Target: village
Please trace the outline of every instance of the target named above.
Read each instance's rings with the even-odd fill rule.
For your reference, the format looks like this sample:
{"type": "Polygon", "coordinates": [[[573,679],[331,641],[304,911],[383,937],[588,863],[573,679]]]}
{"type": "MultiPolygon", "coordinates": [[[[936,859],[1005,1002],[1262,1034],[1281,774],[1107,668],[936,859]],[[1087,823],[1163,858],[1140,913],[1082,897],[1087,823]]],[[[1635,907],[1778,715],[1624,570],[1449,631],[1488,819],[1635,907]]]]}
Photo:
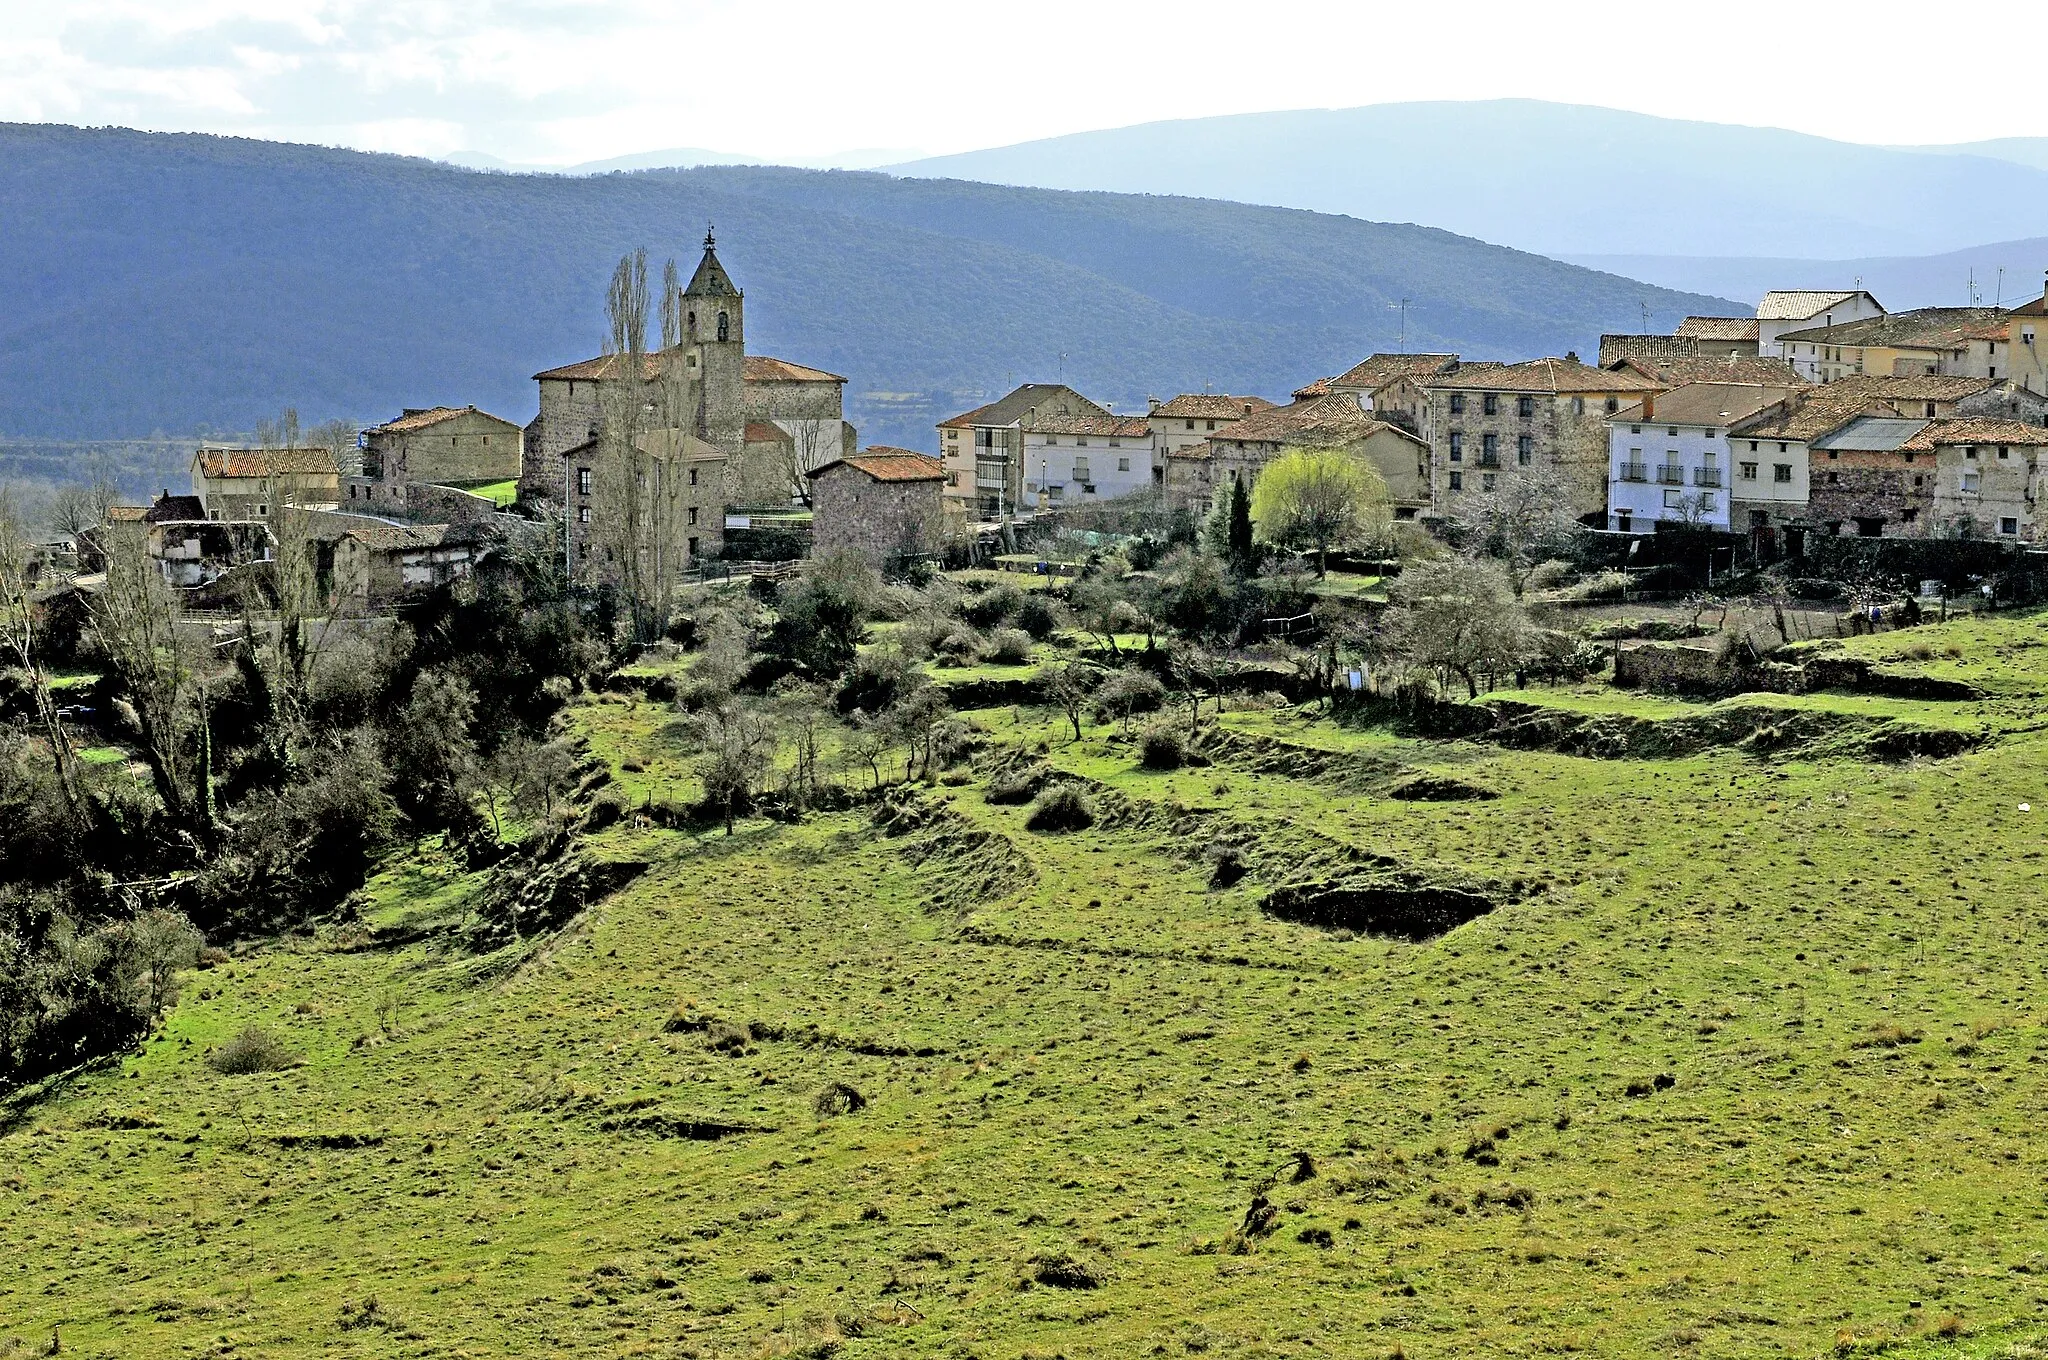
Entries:
{"type": "MultiPolygon", "coordinates": [[[[1199,391],[1150,400],[1143,412],[1119,413],[1062,383],[1031,383],[937,424],[935,451],[861,445],[843,410],[847,377],[746,350],[745,299],[706,238],[700,263],[674,300],[673,342],[639,357],[648,414],[630,422],[636,500],[654,475],[664,512],[655,516],[606,492],[608,393],[620,386],[630,348],[535,373],[538,413],[525,425],[470,405],[409,408],[343,447],[200,447],[191,460],[191,491],[107,508],[108,529],[141,528],[151,557],[192,609],[218,607],[279,552],[278,516],[292,513],[294,550],[310,554],[330,610],[358,614],[449,584],[504,545],[549,539],[576,580],[615,577],[629,536],[644,556],[657,536],[675,577],[851,550],[892,571],[922,559],[961,566],[1018,547],[1018,533],[1060,523],[1063,513],[1143,497],[1199,517],[1290,449],[1340,450],[1377,474],[1392,518],[1435,530],[1483,516],[1494,497],[1537,494],[1591,532],[1634,537],[1679,525],[1726,535],[1754,562],[1800,556],[1813,536],[2037,542],[2048,423],[2048,365],[2036,332],[2048,319],[2048,294],[2017,307],[1929,308],[1891,314],[1867,291],[1773,291],[1751,317],[1690,316],[1671,334],[1603,334],[1594,363],[1572,353],[1513,362],[1467,361],[1448,353],[1375,353],[1344,372],[1308,381],[1285,401],[1199,391]]],[[[89,533],[75,547],[84,589],[105,556],[89,533]]]]}

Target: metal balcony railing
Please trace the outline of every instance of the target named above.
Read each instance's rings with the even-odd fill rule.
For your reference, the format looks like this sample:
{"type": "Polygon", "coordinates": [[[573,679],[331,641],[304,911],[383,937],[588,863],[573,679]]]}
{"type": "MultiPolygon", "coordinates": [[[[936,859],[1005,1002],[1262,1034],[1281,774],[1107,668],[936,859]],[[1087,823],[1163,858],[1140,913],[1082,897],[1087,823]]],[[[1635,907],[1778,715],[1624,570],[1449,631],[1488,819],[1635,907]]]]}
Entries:
{"type": "Polygon", "coordinates": [[[1646,465],[1639,463],[1624,463],[1619,466],[1619,479],[1628,482],[1645,482],[1649,479],[1646,465]]]}
{"type": "Polygon", "coordinates": [[[1657,479],[1660,484],[1669,485],[1684,485],[1684,469],[1676,465],[1660,465],[1657,470],[1657,479]]]}
{"type": "Polygon", "coordinates": [[[1720,468],[1710,467],[1695,469],[1693,476],[1693,485],[1697,487],[1706,487],[1717,488],[1722,485],[1722,474],[1720,468]]]}

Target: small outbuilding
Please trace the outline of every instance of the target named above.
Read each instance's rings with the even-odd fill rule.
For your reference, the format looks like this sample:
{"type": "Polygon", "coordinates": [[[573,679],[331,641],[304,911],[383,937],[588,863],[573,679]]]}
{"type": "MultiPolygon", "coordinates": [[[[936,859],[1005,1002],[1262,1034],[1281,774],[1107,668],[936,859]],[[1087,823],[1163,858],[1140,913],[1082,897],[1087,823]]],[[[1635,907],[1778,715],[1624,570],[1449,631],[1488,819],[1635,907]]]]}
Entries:
{"type": "Polygon", "coordinates": [[[942,539],[944,509],[941,501],[947,473],[940,459],[911,451],[885,447],[872,447],[860,453],[832,460],[810,471],[814,556],[822,558],[846,551],[856,552],[878,565],[886,565],[936,551],[942,539]]]}

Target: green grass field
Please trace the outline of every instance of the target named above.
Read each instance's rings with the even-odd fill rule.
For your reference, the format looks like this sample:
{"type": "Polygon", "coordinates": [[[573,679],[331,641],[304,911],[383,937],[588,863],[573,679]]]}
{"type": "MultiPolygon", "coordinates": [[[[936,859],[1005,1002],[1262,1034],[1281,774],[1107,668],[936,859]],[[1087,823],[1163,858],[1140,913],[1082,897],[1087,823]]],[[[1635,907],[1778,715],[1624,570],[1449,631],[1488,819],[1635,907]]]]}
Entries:
{"type": "MultiPolygon", "coordinates": [[[[1097,788],[1094,829],[1048,836],[974,782],[924,788],[920,829],[884,835],[862,810],[703,834],[624,822],[594,836],[591,853],[646,863],[646,874],[559,933],[479,956],[458,946],[469,899],[486,882],[429,846],[393,859],[365,893],[362,922],[252,949],[187,978],[182,1000],[144,1050],[16,1109],[0,1131],[0,1356],[40,1354],[57,1328],[67,1355],[1255,1357],[2041,1356],[2048,1295],[2048,1040],[2042,997],[2048,870],[2048,740],[2025,729],[2044,623],[2009,616],[1852,642],[1902,666],[1953,667],[1996,699],[1984,746],[1953,759],[1894,762],[1712,749],[1676,760],[1602,759],[1410,737],[1281,708],[1227,713],[1233,742],[1210,767],[1147,772],[1123,733],[1024,708],[978,714],[989,735],[1097,788]],[[1294,924],[1261,908],[1272,886],[1351,864],[1484,891],[1494,909],[1425,942],[1294,924]],[[204,1055],[251,1024],[272,1029],[304,1061],[276,1073],[220,1076],[204,1055]],[[1386,790],[1416,772],[1454,777],[1489,800],[1399,801],[1386,790]],[[1213,887],[1211,844],[1249,846],[1253,873],[1213,887]]],[[[633,800],[690,777],[671,713],[642,697],[597,695],[571,718],[633,800]]],[[[1925,724],[1958,705],[1884,699],[1925,724]]]]}

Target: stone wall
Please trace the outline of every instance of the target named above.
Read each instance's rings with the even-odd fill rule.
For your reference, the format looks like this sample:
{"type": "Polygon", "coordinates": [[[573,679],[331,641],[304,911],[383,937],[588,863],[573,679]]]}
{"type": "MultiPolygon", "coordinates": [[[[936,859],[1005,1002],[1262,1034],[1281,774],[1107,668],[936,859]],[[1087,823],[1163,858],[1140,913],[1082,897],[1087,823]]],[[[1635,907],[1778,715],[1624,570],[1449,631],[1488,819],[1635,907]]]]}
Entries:
{"type": "Polygon", "coordinates": [[[1807,518],[1825,529],[1831,526],[1842,535],[1922,537],[1931,532],[1936,458],[1931,454],[1849,450],[1829,450],[1812,454],[1807,518]],[[1877,534],[1866,532],[1874,526],[1877,534]]]}
{"type": "Polygon", "coordinates": [[[855,551],[880,565],[907,555],[936,551],[942,538],[942,481],[880,482],[848,464],[840,464],[813,478],[813,555],[821,559],[842,551],[855,551]]]}
{"type": "Polygon", "coordinates": [[[1721,666],[1715,650],[1691,646],[1651,644],[1619,650],[1615,659],[1614,685],[1623,688],[1635,688],[1664,692],[1691,693],[1709,692],[1726,687],[1728,676],[1721,666]]]}

